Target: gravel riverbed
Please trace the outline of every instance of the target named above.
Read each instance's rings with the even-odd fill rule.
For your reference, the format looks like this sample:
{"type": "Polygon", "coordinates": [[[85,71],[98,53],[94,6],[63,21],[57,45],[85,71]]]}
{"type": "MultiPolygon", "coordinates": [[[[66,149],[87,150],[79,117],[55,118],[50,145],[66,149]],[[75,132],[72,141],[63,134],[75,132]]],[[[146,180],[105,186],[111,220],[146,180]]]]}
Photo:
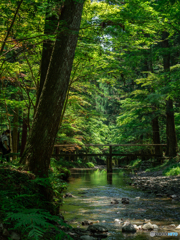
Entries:
{"type": "Polygon", "coordinates": [[[180,175],[174,176],[163,176],[162,173],[164,171],[160,171],[150,172],[140,171],[133,175],[129,175],[131,178],[131,185],[138,189],[151,193],[153,193],[158,197],[170,197],[180,201],[180,175]]]}

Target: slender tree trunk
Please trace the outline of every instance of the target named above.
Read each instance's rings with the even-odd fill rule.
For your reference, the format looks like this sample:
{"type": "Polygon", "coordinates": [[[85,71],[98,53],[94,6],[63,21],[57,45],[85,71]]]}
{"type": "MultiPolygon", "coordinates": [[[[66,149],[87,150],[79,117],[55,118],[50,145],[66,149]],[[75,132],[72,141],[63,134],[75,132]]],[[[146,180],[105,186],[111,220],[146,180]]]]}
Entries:
{"type": "MultiPolygon", "coordinates": [[[[158,117],[155,117],[152,121],[153,137],[153,144],[160,144],[160,139],[159,128],[159,124],[158,117]]],[[[155,154],[161,156],[162,156],[162,150],[161,146],[155,146],[155,154]]]]}
{"type": "MultiPolygon", "coordinates": [[[[152,136],[153,144],[158,144],[162,143],[160,141],[159,124],[158,115],[157,117],[154,113],[154,118],[152,120],[152,132],[153,132],[152,136]]],[[[153,73],[153,69],[152,52],[152,47],[149,52],[149,49],[147,52],[147,56],[145,62],[145,71],[151,71],[149,72],[153,73]]],[[[162,150],[161,146],[155,146],[154,151],[155,149],[155,154],[161,156],[162,156],[162,150]]],[[[157,109],[157,105],[155,104],[151,107],[153,107],[153,112],[154,110],[154,106],[155,108],[156,109],[157,109]]],[[[149,89],[150,93],[155,91],[153,90],[155,89],[151,88],[149,89]]],[[[148,76],[148,72],[146,76],[147,78],[148,76]]]]}
{"type": "MultiPolygon", "coordinates": [[[[159,123],[159,117],[157,116],[156,115],[154,119],[152,119],[152,123],[153,137],[153,144],[161,144],[160,138],[159,123]]],[[[152,48],[151,46],[150,53],[149,70],[150,70],[152,74],[154,72],[153,69],[153,60],[152,60],[153,58],[152,53],[153,55],[152,48]]],[[[155,146],[155,154],[161,156],[163,155],[163,151],[162,146],[155,146]]],[[[158,108],[157,104],[154,104],[155,109],[157,110],[158,108]]],[[[152,89],[152,92],[154,92],[154,89],[152,89]]]]}
{"type": "MultiPolygon", "coordinates": [[[[173,104],[173,100],[169,97],[166,101],[166,126],[167,144],[167,150],[166,155],[167,155],[171,157],[176,156],[177,152],[177,144],[175,127],[174,116],[173,104]]],[[[167,85],[170,81],[170,60],[169,43],[168,38],[169,34],[167,32],[163,32],[163,37],[162,46],[165,50],[163,56],[163,58],[164,72],[167,73],[166,76],[166,83],[167,85]]]]}
{"type": "Polygon", "coordinates": [[[59,30],[52,54],[50,64],[44,85],[40,97],[29,138],[23,155],[21,159],[21,163],[26,164],[27,169],[40,177],[48,177],[48,170],[53,147],[60,120],[61,115],[68,87],[77,41],[84,1],[80,2],[76,2],[72,0],[65,0],[63,9],[62,10],[60,18],[59,30]]]}
{"type": "Polygon", "coordinates": [[[18,131],[18,139],[17,152],[19,152],[20,139],[20,131],[18,131]]]}
{"type": "Polygon", "coordinates": [[[169,98],[166,102],[166,116],[167,120],[166,125],[167,143],[167,150],[166,155],[171,156],[171,157],[176,156],[177,152],[177,143],[175,127],[174,118],[173,103],[172,99],[169,98]]]}
{"type": "MultiPolygon", "coordinates": [[[[19,109],[17,107],[14,109],[14,113],[13,126],[13,134],[12,141],[13,153],[17,153],[18,147],[18,123],[19,113],[19,109]]],[[[13,160],[17,158],[17,156],[13,156],[13,160]]]]}
{"type": "MultiPolygon", "coordinates": [[[[21,157],[24,151],[27,139],[27,127],[28,129],[27,120],[27,115],[26,117],[25,113],[23,113],[23,125],[22,130],[21,145],[21,150],[20,155],[21,157]]],[[[20,162],[21,164],[21,159],[20,162]]]]}
{"type": "Polygon", "coordinates": [[[11,29],[12,29],[15,22],[15,20],[21,5],[23,1],[24,0],[22,0],[18,2],[18,5],[13,18],[11,22],[11,24],[8,30],[7,31],[6,37],[5,38],[3,42],[0,50],[0,54],[3,52],[6,42],[11,31],[11,29]]]}

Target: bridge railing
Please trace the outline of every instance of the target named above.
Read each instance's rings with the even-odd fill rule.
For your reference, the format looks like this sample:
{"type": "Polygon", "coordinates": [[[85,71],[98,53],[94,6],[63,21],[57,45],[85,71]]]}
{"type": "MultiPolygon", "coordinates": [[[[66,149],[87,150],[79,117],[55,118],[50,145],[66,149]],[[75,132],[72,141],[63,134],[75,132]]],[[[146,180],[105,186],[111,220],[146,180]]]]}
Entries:
{"type": "MultiPolygon", "coordinates": [[[[56,154],[53,153],[52,156],[59,157],[69,157],[69,160],[71,156],[75,157],[77,160],[77,157],[83,157],[83,156],[87,159],[88,156],[107,156],[107,162],[106,160],[107,168],[107,172],[111,173],[112,171],[112,157],[115,156],[147,156],[151,157],[155,156],[157,157],[160,155],[154,154],[147,154],[139,152],[133,153],[113,153],[112,147],[116,147],[120,146],[124,147],[131,146],[137,147],[138,146],[146,146],[153,147],[158,146],[167,147],[167,144],[85,144],[81,145],[75,144],[55,144],[54,146],[56,154]],[[88,153],[87,148],[86,148],[85,153],[82,153],[77,150],[80,148],[85,146],[85,147],[89,147],[91,146],[98,147],[105,147],[103,146],[109,147],[109,149],[108,153],[88,153]],[[73,148],[74,151],[69,153],[64,153],[64,150],[62,154],[61,152],[62,148],[73,148]]],[[[21,154],[19,153],[10,153],[9,155],[10,157],[15,155],[19,156],[21,154]]],[[[1,153],[0,153],[1,156],[3,154],[1,153]]]]}
{"type": "Polygon", "coordinates": [[[112,157],[115,156],[147,156],[151,157],[155,156],[157,157],[161,155],[154,154],[150,153],[152,154],[141,153],[140,151],[135,153],[113,153],[112,147],[118,147],[120,146],[125,147],[132,146],[136,147],[139,146],[143,147],[147,146],[151,147],[160,146],[165,147],[168,145],[166,144],[85,144],[81,145],[75,144],[57,144],[53,146],[56,150],[56,154],[52,154],[52,156],[54,156],[59,157],[57,156],[66,157],[73,157],[77,158],[78,157],[83,157],[83,156],[87,158],[89,156],[107,156],[107,162],[106,160],[107,168],[107,172],[112,172],[112,157]],[[109,150],[108,153],[88,153],[87,148],[85,153],[80,153],[77,149],[80,147],[91,147],[89,146],[100,147],[108,146],[109,150]],[[66,152],[60,153],[60,151],[64,148],[72,148],[76,149],[72,152],[64,153],[66,152]]]}

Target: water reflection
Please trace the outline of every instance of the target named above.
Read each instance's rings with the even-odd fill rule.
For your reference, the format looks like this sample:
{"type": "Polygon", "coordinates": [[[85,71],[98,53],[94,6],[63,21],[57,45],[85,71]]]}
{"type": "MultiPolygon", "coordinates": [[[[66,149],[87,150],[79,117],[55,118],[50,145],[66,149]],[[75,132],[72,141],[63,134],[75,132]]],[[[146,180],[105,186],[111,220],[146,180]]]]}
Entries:
{"type": "MultiPolygon", "coordinates": [[[[85,220],[89,220],[99,224],[107,227],[110,234],[107,239],[112,240],[127,239],[142,240],[152,239],[149,232],[138,232],[134,234],[124,234],[120,231],[122,226],[114,222],[115,218],[134,221],[138,225],[143,223],[145,218],[153,220],[151,222],[160,226],[175,223],[177,226],[180,219],[180,206],[178,202],[173,203],[168,198],[158,199],[152,194],[147,193],[136,190],[130,186],[127,186],[122,170],[114,170],[112,174],[108,174],[104,168],[103,170],[81,170],[73,171],[71,178],[69,179],[68,192],[72,193],[76,198],[65,198],[65,203],[61,209],[63,214],[73,227],[81,226],[82,228],[81,222],[85,220]],[[128,197],[130,200],[130,204],[125,205],[121,203],[121,197],[128,197]],[[117,199],[120,204],[111,204],[111,199],[117,199]],[[140,197],[139,199],[135,197],[140,197]]],[[[165,239],[180,239],[180,237],[154,237],[154,239],[162,240],[165,239]]]]}
{"type": "Polygon", "coordinates": [[[107,184],[110,184],[111,186],[112,182],[112,174],[108,173],[107,176],[107,184]]]}

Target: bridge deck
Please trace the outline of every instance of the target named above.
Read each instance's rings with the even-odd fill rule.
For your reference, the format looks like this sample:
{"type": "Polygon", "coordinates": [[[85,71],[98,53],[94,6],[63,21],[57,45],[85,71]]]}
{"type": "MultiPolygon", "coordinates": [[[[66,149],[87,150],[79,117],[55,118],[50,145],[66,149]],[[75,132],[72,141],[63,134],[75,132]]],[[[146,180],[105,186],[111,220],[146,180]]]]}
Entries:
{"type": "MultiPolygon", "coordinates": [[[[71,156],[75,157],[79,157],[86,156],[84,157],[93,156],[107,156],[107,162],[106,160],[107,168],[107,172],[111,173],[112,171],[112,157],[115,156],[143,156],[154,157],[152,156],[160,157],[160,155],[154,154],[146,154],[139,152],[141,153],[134,152],[136,153],[116,153],[118,152],[113,153],[112,148],[112,147],[123,146],[121,147],[134,146],[153,146],[151,147],[160,146],[167,146],[167,144],[85,144],[81,145],[75,144],[56,144],[55,143],[54,148],[58,150],[57,153],[58,154],[52,154],[52,156],[71,157],[71,156]],[[84,153],[77,152],[78,148],[78,147],[86,146],[88,146],[86,147],[95,146],[99,147],[108,146],[109,148],[109,152],[107,153],[88,153],[86,148],[84,153]],[[76,152],[69,153],[60,153],[61,149],[62,151],[61,147],[77,147],[77,150],[75,149],[76,152]]],[[[10,153],[6,155],[8,155],[11,156],[9,157],[17,155],[18,156],[21,154],[19,153],[10,153]]],[[[0,153],[0,157],[2,154],[3,153],[0,153]]]]}

